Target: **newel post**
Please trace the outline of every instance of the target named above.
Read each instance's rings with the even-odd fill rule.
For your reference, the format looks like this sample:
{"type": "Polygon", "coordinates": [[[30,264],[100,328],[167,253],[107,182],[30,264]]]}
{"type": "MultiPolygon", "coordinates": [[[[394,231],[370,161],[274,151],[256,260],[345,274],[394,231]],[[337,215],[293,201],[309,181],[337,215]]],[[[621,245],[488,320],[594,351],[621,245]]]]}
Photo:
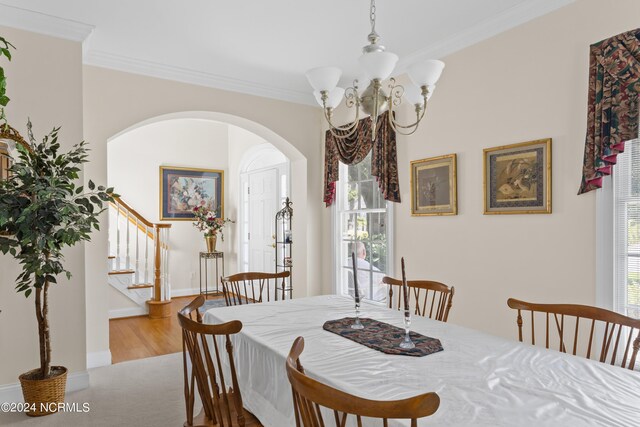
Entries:
{"type": "Polygon", "coordinates": [[[162,229],[171,227],[170,225],[158,224],[153,224],[154,244],[154,268],[153,291],[153,295],[151,300],[147,301],[150,318],[168,318],[171,314],[170,305],[172,300],[166,296],[168,295],[165,288],[168,284],[166,274],[162,273],[167,271],[168,266],[164,265],[168,259],[165,252],[168,252],[168,242],[162,241],[163,234],[162,229]]]}

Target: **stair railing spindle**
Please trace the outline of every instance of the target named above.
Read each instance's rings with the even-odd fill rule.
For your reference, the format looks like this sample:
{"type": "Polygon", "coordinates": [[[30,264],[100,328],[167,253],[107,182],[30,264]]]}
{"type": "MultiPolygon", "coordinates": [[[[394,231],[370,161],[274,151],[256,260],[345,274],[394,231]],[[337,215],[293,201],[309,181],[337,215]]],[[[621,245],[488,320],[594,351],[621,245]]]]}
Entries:
{"type": "Polygon", "coordinates": [[[126,256],[125,261],[126,267],[124,267],[128,270],[131,269],[130,248],[130,213],[127,209],[126,216],[126,246],[125,248],[126,252],[126,256]]]}
{"type": "Polygon", "coordinates": [[[135,221],[135,267],[134,284],[140,284],[140,264],[139,237],[140,231],[138,218],[136,216],[135,221]]]}
{"type": "Polygon", "coordinates": [[[149,235],[150,233],[149,228],[146,224],[145,227],[145,255],[144,276],[144,282],[145,284],[149,284],[149,243],[150,238],[149,235]]]}
{"type": "Polygon", "coordinates": [[[120,244],[121,240],[120,231],[120,205],[117,201],[116,204],[116,251],[115,255],[116,265],[116,270],[120,270],[120,244]]]}

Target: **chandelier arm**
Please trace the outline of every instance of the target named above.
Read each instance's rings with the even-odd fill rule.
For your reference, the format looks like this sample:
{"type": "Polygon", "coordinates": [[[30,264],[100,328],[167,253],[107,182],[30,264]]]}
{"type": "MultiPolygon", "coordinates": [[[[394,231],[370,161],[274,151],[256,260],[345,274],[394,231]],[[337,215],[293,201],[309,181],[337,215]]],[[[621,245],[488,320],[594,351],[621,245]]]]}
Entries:
{"type": "Polygon", "coordinates": [[[331,119],[331,115],[328,108],[324,108],[324,114],[328,124],[329,124],[329,130],[333,136],[337,138],[344,139],[351,137],[355,133],[358,128],[359,122],[359,102],[356,102],[356,114],[354,120],[346,125],[342,126],[337,126],[332,123],[331,119]],[[342,135],[336,132],[347,132],[346,134],[342,135]]]}
{"type": "Polygon", "coordinates": [[[425,103],[425,107],[420,110],[422,111],[416,111],[417,120],[413,124],[409,125],[401,125],[396,122],[391,110],[388,119],[390,125],[395,132],[401,135],[408,136],[414,134],[417,130],[421,121],[424,117],[426,110],[426,101],[425,103]],[[410,131],[406,131],[407,129],[411,129],[410,131]]]}
{"type": "Polygon", "coordinates": [[[324,112],[325,118],[331,129],[344,132],[349,132],[358,127],[359,121],[359,105],[356,109],[356,114],[354,120],[344,125],[340,126],[334,125],[331,119],[332,115],[329,108],[324,108],[324,112]]]}
{"type": "Polygon", "coordinates": [[[397,128],[395,124],[391,121],[390,124],[393,130],[398,134],[405,136],[409,136],[415,133],[420,125],[416,124],[412,131],[407,132],[401,128],[397,128]]]}
{"type": "MultiPolygon", "coordinates": [[[[416,113],[416,120],[414,123],[407,125],[402,125],[397,122],[393,117],[392,119],[392,114],[389,115],[389,121],[393,128],[398,132],[398,129],[411,129],[418,126],[418,125],[424,117],[426,113],[426,109],[427,103],[426,98],[424,107],[420,109],[422,111],[416,113]]],[[[390,106],[390,112],[394,111],[390,106]]]]}

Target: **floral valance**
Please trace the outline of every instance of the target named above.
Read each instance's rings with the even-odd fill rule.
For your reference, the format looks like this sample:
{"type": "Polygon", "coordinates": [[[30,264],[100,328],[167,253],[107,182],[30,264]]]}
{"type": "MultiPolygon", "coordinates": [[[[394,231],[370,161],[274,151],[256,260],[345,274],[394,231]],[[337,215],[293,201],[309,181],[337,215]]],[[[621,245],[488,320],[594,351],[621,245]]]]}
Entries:
{"type": "Polygon", "coordinates": [[[388,111],[379,116],[375,141],[372,141],[371,134],[372,122],[370,117],[362,119],[353,135],[347,138],[338,138],[329,131],[326,132],[325,147],[325,160],[324,201],[327,207],[333,203],[335,198],[335,184],[339,179],[339,162],[349,165],[357,164],[367,157],[368,153],[372,150],[371,163],[372,176],[376,176],[379,187],[384,199],[394,202],[400,202],[400,196],[397,165],[396,134],[388,120],[388,111]]]}
{"type": "Polygon", "coordinates": [[[610,175],[618,154],[623,152],[625,142],[638,137],[640,81],[640,28],[602,41],[591,46],[590,53],[590,63],[587,128],[583,168],[583,175],[579,195],[601,187],[603,176],[610,175]]]}

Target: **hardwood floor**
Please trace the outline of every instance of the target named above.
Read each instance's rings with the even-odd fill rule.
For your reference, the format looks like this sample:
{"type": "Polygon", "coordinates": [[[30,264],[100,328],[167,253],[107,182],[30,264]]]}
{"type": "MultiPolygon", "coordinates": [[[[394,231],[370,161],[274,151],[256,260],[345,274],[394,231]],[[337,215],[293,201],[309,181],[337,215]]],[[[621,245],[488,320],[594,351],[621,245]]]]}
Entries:
{"type": "MultiPolygon", "coordinates": [[[[140,316],[110,320],[110,347],[113,364],[125,361],[163,355],[182,351],[182,340],[181,329],[176,315],[179,310],[193,300],[196,296],[176,297],[171,300],[171,316],[164,319],[151,319],[146,316],[140,316]]],[[[246,412],[246,427],[262,427],[259,421],[251,414],[246,412]]],[[[208,299],[214,299],[223,297],[211,297],[208,299]]]]}
{"type": "Polygon", "coordinates": [[[190,302],[195,296],[173,298],[171,305],[171,316],[163,319],[151,319],[146,316],[140,316],[110,320],[110,347],[113,363],[150,357],[173,353],[182,351],[181,330],[176,315],[179,310],[190,302]]]}

